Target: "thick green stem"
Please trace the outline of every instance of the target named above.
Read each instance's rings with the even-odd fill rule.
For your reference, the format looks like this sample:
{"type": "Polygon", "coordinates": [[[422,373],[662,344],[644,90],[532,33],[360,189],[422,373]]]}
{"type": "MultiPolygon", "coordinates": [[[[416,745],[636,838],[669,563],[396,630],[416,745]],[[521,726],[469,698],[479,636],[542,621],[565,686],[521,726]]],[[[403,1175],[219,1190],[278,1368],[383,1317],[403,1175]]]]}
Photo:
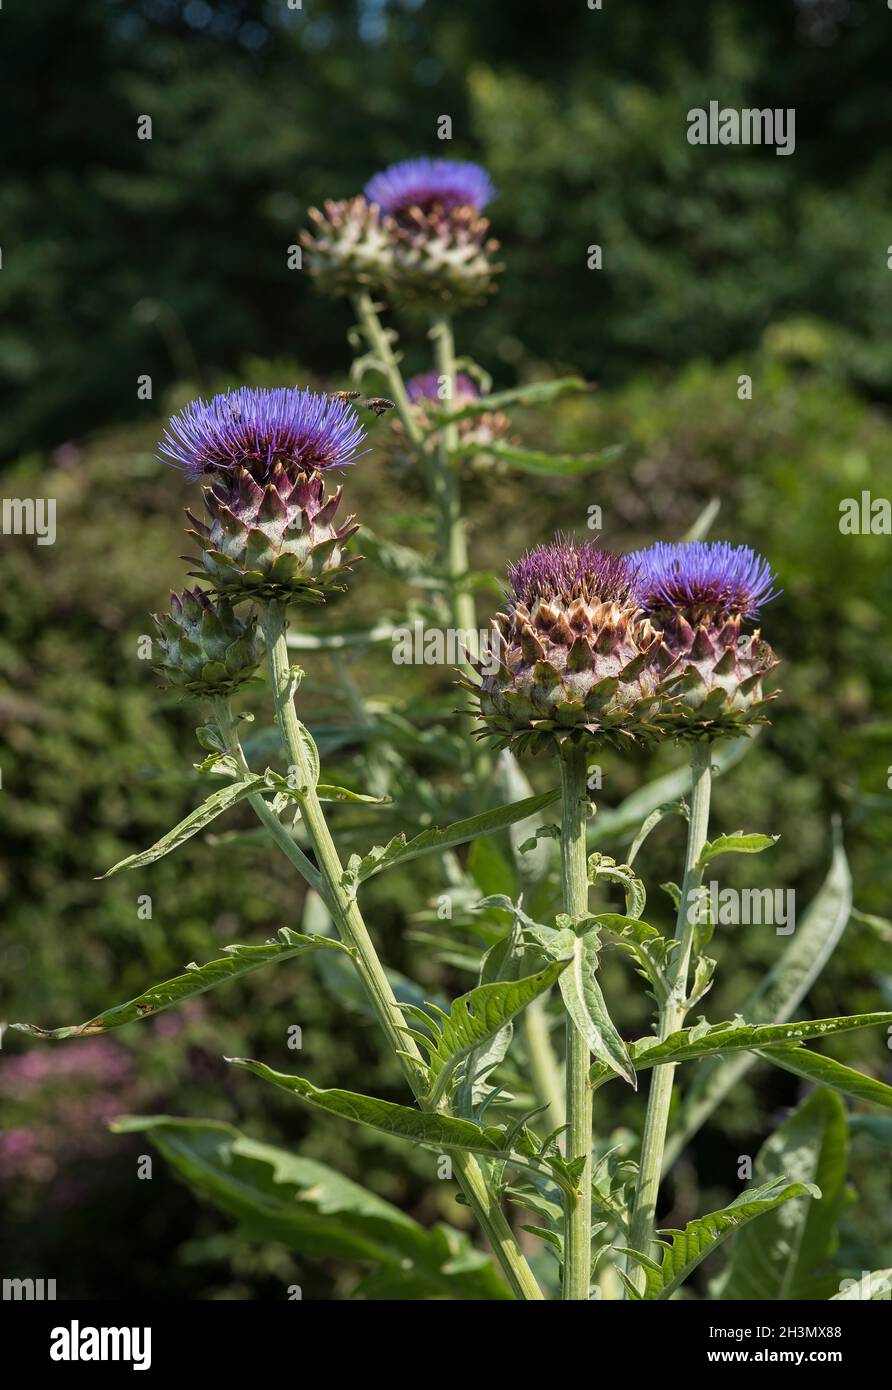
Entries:
{"type": "Polygon", "coordinates": [[[381,322],[374,302],[368,293],[361,293],[354,298],[354,311],[363,334],[384,374],[399,417],[409,440],[420,453],[424,454],[424,436],[408,397],[397,357],[392,348],[390,337],[381,322]]]}
{"type": "MultiPolygon", "coordinates": [[[[660,1009],[659,1034],[662,1039],[682,1027],[685,1019],[689,971],[698,913],[697,896],[703,875],[697,863],[707,838],[711,787],[710,744],[696,744],[691,759],[691,800],[685,868],[677,915],[675,937],[678,944],[666,998],[660,1009]]],[[[654,1069],[651,1081],[642,1145],[638,1185],[630,1235],[630,1246],[646,1255],[652,1253],[656,1207],[663,1166],[663,1159],[674,1080],[674,1065],[668,1064],[654,1069]]],[[[635,1275],[639,1287],[643,1285],[643,1270],[635,1275]]]]}
{"type": "MultiPolygon", "coordinates": [[[[421,1053],[406,1028],[405,1019],[367,929],[355,897],[344,886],[343,869],[317,795],[309,755],[294,708],[284,609],[279,604],[269,604],[264,611],[264,633],[268,650],[277,720],[289,762],[296,772],[299,785],[305,789],[299,798],[305,828],[316,855],[326,898],[345,943],[353,949],[360,974],[381,1025],[399,1058],[410,1087],[421,1105],[424,1088],[421,1053]]],[[[517,1299],[540,1300],[543,1296],[495,1196],[490,1190],[482,1169],[473,1155],[459,1154],[453,1159],[457,1179],[477,1219],[486,1234],[517,1299]]]]}
{"type": "MultiPolygon", "coordinates": [[[[576,1197],[568,1200],[566,1211],[562,1297],[566,1300],[588,1300],[590,1285],[591,1239],[591,1187],[592,1093],[589,1077],[591,1059],[587,1042],[568,1015],[567,1021],[566,1096],[567,1130],[566,1157],[570,1160],[585,1157],[576,1197]]],[[[564,911],[573,919],[586,913],[588,902],[586,823],[588,813],[587,764],[584,746],[567,740],[562,750],[561,762],[563,797],[561,839],[564,911]]]]}
{"type": "MultiPolygon", "coordinates": [[[[259,794],[248,798],[250,805],[274,842],[304,878],[316,891],[321,892],[323,887],[321,877],[315,867],[304,854],[263,797],[259,794]]],[[[228,700],[218,698],[213,701],[214,717],[228,752],[242,775],[247,778],[251,773],[238,736],[237,727],[228,700]]]]}
{"type": "MultiPolygon", "coordinates": [[[[460,630],[470,633],[476,630],[476,610],[473,597],[466,584],[469,569],[466,525],[462,509],[460,480],[455,455],[458,438],[457,424],[446,423],[438,432],[437,461],[438,465],[436,501],[439,507],[441,522],[441,557],[449,587],[454,624],[460,630]]],[[[457,373],[453,330],[450,318],[443,314],[434,320],[430,335],[434,342],[436,370],[439,378],[447,383],[446,405],[453,410],[457,373]]]]}
{"type": "Polygon", "coordinates": [[[549,1130],[565,1125],[566,1115],[562,1073],[551,1041],[546,996],[538,996],[527,1007],[524,1013],[524,1027],[533,1088],[539,1103],[548,1107],[546,1118],[549,1130]]]}

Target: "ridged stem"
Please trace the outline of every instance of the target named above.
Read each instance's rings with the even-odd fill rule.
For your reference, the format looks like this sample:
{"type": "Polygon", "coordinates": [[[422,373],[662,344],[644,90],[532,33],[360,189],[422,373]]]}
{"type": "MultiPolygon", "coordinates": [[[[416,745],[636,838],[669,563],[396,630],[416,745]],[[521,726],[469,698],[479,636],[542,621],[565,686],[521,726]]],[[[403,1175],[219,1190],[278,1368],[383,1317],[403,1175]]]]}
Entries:
{"type": "MultiPolygon", "coordinates": [[[[250,805],[273,841],[310,885],[318,892],[322,891],[322,880],[319,873],[297,844],[264,798],[258,794],[248,798],[250,805]]],[[[238,736],[237,727],[228,699],[217,698],[212,703],[214,717],[227,750],[243,777],[249,777],[251,773],[238,736]]]]}
{"type": "Polygon", "coordinates": [[[409,440],[417,450],[424,452],[424,436],[409,400],[397,357],[393,350],[390,339],[380,320],[374,301],[368,293],[359,293],[353,300],[354,309],[361,330],[380,365],[385,377],[399,417],[409,440]]]}
{"type": "Polygon", "coordinates": [[[549,1027],[547,1003],[548,995],[533,999],[524,1012],[524,1030],[534,1092],[539,1103],[548,1107],[547,1120],[550,1130],[565,1125],[566,1115],[562,1073],[552,1044],[549,1027]]]}
{"type": "MultiPolygon", "coordinates": [[[[327,901],[345,943],[353,949],[361,977],[382,1028],[399,1059],[414,1095],[424,1109],[423,1058],[413,1038],[406,1030],[405,1019],[377,953],[354,895],[345,888],[343,869],[315,789],[314,778],[294,707],[284,608],[272,602],[264,609],[263,628],[269,657],[277,721],[289,762],[297,771],[302,791],[300,803],[304,825],[317,859],[327,901]]],[[[495,1195],[491,1192],[482,1169],[473,1155],[458,1153],[453,1161],[459,1184],[490,1244],[517,1299],[540,1300],[544,1298],[495,1195]]]]}
{"type": "MultiPolygon", "coordinates": [[[[707,838],[711,791],[710,744],[695,744],[691,759],[691,801],[684,875],[676,920],[675,939],[679,944],[674,960],[666,999],[660,1008],[659,1037],[664,1038],[684,1026],[689,971],[697,919],[694,896],[701,886],[702,872],[697,863],[707,838]]],[[[642,1144],[637,1191],[630,1233],[630,1247],[647,1255],[652,1254],[656,1210],[674,1081],[674,1064],[656,1067],[652,1074],[642,1144]]],[[[644,1273],[638,1269],[633,1277],[638,1288],[643,1287],[644,1273]]]]}
{"type": "MultiPolygon", "coordinates": [[[[591,1245],[591,1191],[592,1091],[589,1079],[591,1059],[587,1042],[568,1014],[566,1025],[567,1048],[566,1065],[566,1109],[567,1119],[566,1156],[569,1161],[584,1156],[585,1163],[579,1176],[577,1195],[566,1202],[562,1299],[567,1300],[589,1300],[591,1245]]],[[[562,804],[561,846],[564,911],[573,918],[584,915],[588,905],[586,823],[588,810],[587,763],[584,745],[567,740],[561,750],[562,804]]]]}

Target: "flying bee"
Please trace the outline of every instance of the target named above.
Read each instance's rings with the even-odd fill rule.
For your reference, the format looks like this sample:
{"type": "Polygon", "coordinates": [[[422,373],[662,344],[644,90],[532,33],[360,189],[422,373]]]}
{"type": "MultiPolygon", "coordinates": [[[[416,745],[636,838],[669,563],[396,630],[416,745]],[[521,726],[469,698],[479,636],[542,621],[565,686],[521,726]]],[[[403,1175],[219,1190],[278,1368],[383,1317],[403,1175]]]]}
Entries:
{"type": "Polygon", "coordinates": [[[344,402],[351,402],[359,399],[361,392],[357,390],[338,390],[330,393],[334,399],[338,399],[344,402]]]}
{"type": "Polygon", "coordinates": [[[371,410],[379,417],[385,414],[386,412],[395,408],[395,402],[386,398],[376,397],[378,398],[370,398],[362,402],[365,407],[371,410]]]}

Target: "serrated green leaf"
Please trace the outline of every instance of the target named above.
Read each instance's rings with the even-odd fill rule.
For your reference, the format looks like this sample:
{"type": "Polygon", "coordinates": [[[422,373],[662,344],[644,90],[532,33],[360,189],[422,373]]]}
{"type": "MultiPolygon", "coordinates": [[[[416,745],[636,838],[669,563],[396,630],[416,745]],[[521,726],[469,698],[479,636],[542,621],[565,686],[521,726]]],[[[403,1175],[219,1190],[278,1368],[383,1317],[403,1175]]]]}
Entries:
{"type": "Polygon", "coordinates": [[[837,1225],[845,1203],[847,1152],[846,1112],[842,1103],[831,1091],[817,1090],[767,1139],[755,1161],[756,1176],[777,1182],[780,1174],[802,1185],[817,1185],[822,1195],[821,1201],[809,1201],[775,1213],[755,1230],[744,1232],[736,1241],[726,1270],[715,1291],[720,1299],[749,1299],[777,1301],[827,1299],[839,1286],[839,1274],[830,1263],[838,1245],[837,1225]]]}
{"type": "Polygon", "coordinates": [[[723,853],[756,853],[772,847],[778,840],[778,836],[739,831],[728,835],[721,835],[705,844],[698,859],[697,870],[701,871],[714,859],[723,853]]]}
{"type": "Polygon", "coordinates": [[[502,410],[511,405],[535,405],[550,401],[563,394],[586,392],[591,388],[583,379],[576,375],[547,381],[535,382],[502,391],[481,396],[464,404],[459,409],[431,411],[436,429],[444,423],[455,422],[484,413],[502,410]]]}
{"type": "Polygon", "coordinates": [[[697,1060],[707,1056],[741,1050],[783,1049],[785,1054],[792,1049],[799,1049],[804,1042],[865,1028],[892,1024],[892,1012],[876,1012],[856,1015],[775,1025],[754,1025],[737,1020],[706,1027],[700,1024],[677,1031],[662,1041],[650,1037],[630,1044],[630,1054],[637,1070],[645,1070],[657,1065],[697,1060]]]}
{"type": "Polygon", "coordinates": [[[596,931],[582,936],[571,936],[572,962],[560,977],[560,989],[566,1009],[576,1027],[585,1039],[590,1051],[596,1059],[625,1080],[635,1089],[637,1085],[635,1072],[626,1047],[611,1019],[596,977],[599,944],[596,931]]]}
{"type": "Polygon", "coordinates": [[[356,792],[340,786],[319,783],[316,787],[317,796],[321,802],[344,802],[383,805],[392,803],[392,799],[388,796],[379,796],[356,792]]]}
{"type": "Polygon", "coordinates": [[[145,867],[174,850],[235,804],[253,795],[258,795],[271,790],[270,780],[265,774],[230,783],[216,791],[189,815],[147,850],[127,857],[117,863],[99,878],[104,879],[124,870],[145,867]]]}
{"type": "Polygon", "coordinates": [[[304,754],[305,759],[310,775],[310,782],[312,789],[317,786],[320,774],[320,755],[314,739],[308,728],[300,720],[296,720],[297,730],[304,754]]]}
{"type": "Polygon", "coordinates": [[[594,920],[615,945],[632,956],[638,964],[641,972],[653,987],[654,993],[658,1001],[665,999],[668,988],[667,966],[672,955],[678,948],[678,943],[672,939],[664,937],[657,929],[637,918],[623,914],[596,914],[594,920]]]}
{"type": "Polygon", "coordinates": [[[183,974],[151,987],[141,995],[106,1011],[84,1023],[49,1030],[26,1024],[11,1024],[12,1029],[31,1035],[54,1040],[104,1033],[137,1020],[150,1017],[259,968],[317,950],[331,950],[351,954],[340,941],[321,936],[306,936],[283,927],[274,939],[259,945],[234,945],[224,948],[226,954],[201,966],[192,966],[183,974]]]}
{"type": "Polygon", "coordinates": [[[228,1058],[232,1065],[250,1071],[314,1107],[387,1135],[403,1139],[438,1152],[468,1152],[519,1167],[540,1176],[547,1175],[567,1186],[567,1180],[558,1162],[540,1158],[533,1137],[526,1131],[515,1132],[511,1141],[504,1127],[479,1125],[469,1120],[420,1110],[341,1089],[319,1089],[303,1078],[278,1072],[259,1062],[242,1058],[228,1058]]]}
{"type": "Polygon", "coordinates": [[[464,1235],[440,1223],[429,1230],[383,1199],[319,1162],[250,1139],[230,1125],[210,1120],[182,1119],[166,1116],[127,1116],[112,1123],[115,1133],[145,1133],[182,1179],[238,1222],[241,1232],[250,1240],[279,1242],[305,1256],[345,1258],[372,1265],[388,1277],[395,1297],[418,1298],[506,1299],[511,1296],[488,1257],[473,1249],[464,1235]]]}
{"type": "MultiPolygon", "coordinates": [[[[849,921],[852,901],[851,875],[842,842],[835,833],[833,855],[828,873],[816,896],[808,907],[780,958],[741,1007],[741,1014],[752,1024],[784,1023],[805,997],[835,948],[849,921]]],[[[706,1060],[683,1100],[667,1146],[666,1161],[668,1166],[719,1104],[757,1059],[756,1055],[743,1053],[725,1061],[714,1059],[706,1060]]]]}
{"type": "Polygon", "coordinates": [[[820,1190],[811,1183],[793,1182],[781,1178],[771,1180],[758,1187],[742,1193],[726,1207],[690,1222],[683,1230],[665,1230],[659,1232],[660,1238],[668,1236],[670,1241],[660,1244],[658,1260],[650,1260],[638,1251],[621,1250],[645,1270],[644,1300],[669,1299],[700,1263],[734,1233],[759,1217],[763,1217],[792,1200],[803,1197],[820,1197],[820,1190]]]}
{"type": "Polygon", "coordinates": [[[560,791],[556,789],[550,792],[518,801],[452,824],[443,828],[429,828],[408,841],[404,833],[393,838],[385,846],[376,846],[361,859],[357,857],[348,868],[347,878],[356,883],[360,883],[384,870],[409,861],[422,855],[463,844],[479,836],[489,834],[525,819],[552,804],[560,797],[560,791]]]}
{"type": "Polygon", "coordinates": [[[456,1066],[471,1053],[496,1034],[534,999],[552,987],[570,962],[552,962],[544,970],[517,980],[509,980],[480,985],[455,1000],[447,1017],[436,1020],[437,1035],[426,1045],[429,1060],[431,1088],[427,1103],[435,1107],[444,1095],[456,1066]]]}

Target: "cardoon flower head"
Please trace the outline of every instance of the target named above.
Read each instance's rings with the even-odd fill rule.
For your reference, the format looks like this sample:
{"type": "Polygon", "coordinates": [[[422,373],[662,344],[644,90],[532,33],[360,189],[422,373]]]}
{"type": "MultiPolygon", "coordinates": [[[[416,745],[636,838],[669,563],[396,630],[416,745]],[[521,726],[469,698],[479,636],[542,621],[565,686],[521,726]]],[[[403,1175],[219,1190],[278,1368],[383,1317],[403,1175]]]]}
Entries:
{"type": "Polygon", "coordinates": [[[195,479],[212,472],[229,472],[245,467],[257,481],[265,481],[277,462],[290,470],[298,469],[307,473],[345,466],[355,461],[366,433],[351,405],[340,398],[298,387],[265,389],[244,387],[214,396],[210,401],[195,400],[170,419],[159,448],[163,458],[195,479]]]}
{"type": "Polygon", "coordinates": [[[663,688],[658,662],[660,638],[634,600],[632,574],[624,558],[604,550],[591,541],[578,543],[558,535],[552,544],[536,547],[508,569],[507,612],[496,615],[492,641],[494,661],[481,663],[482,680],[478,690],[481,717],[499,744],[534,748],[571,736],[594,736],[619,744],[652,739],[661,733],[656,718],[663,688]]]}
{"type": "Polygon", "coordinates": [[[378,208],[371,205],[362,197],[338,201],[326,200],[323,211],[312,207],[307,213],[314,228],[301,232],[300,241],[306,253],[306,265],[319,290],[335,297],[355,295],[364,292],[387,293],[391,284],[394,260],[393,229],[380,217],[378,208]]]}
{"type": "Polygon", "coordinates": [[[492,278],[501,268],[490,260],[499,243],[489,238],[489,222],[480,212],[496,193],[487,172],[476,164],[440,159],[412,159],[395,165],[374,176],[366,186],[366,196],[390,237],[393,253],[389,290],[398,301],[428,309],[439,308],[459,309],[481,303],[493,289],[492,278]]]}
{"type": "Polygon", "coordinates": [[[487,172],[478,164],[444,159],[417,158],[403,161],[392,165],[369,180],[364,191],[369,203],[378,205],[385,215],[395,215],[414,207],[427,211],[436,206],[445,211],[460,207],[467,207],[479,212],[495,197],[496,191],[487,172]]]}
{"type": "Polygon", "coordinates": [[[777,596],[775,577],[767,561],[747,546],[733,546],[727,542],[694,541],[680,544],[659,543],[629,556],[629,563],[637,570],[636,591],[643,606],[651,612],[662,609],[709,612],[719,616],[755,617],[762,606],[777,596]]]}
{"type": "Polygon", "coordinates": [[[745,546],[700,541],[680,544],[657,544],[629,555],[636,596],[662,634],[661,664],[675,703],[671,718],[679,734],[711,739],[767,720],[761,682],[778,664],[769,645],[762,640],[758,631],[745,635],[741,631],[742,620],[756,617],[761,607],[777,596],[776,579],[767,561],[745,546]]]}
{"type": "Polygon", "coordinates": [[[210,698],[229,695],[252,676],[262,658],[262,646],[256,632],[256,619],[252,616],[246,621],[237,616],[226,599],[216,600],[197,587],[180,595],[172,592],[170,614],[152,615],[159,632],[160,658],[155,670],[167,685],[189,696],[210,698]]]}
{"type": "Polygon", "coordinates": [[[210,484],[202,491],[210,519],[207,524],[186,512],[202,551],[197,575],[235,603],[245,599],[321,602],[349,567],[341,547],[358,528],[349,517],[339,528],[334,521],[342,490],[325,496],[323,473],[354,462],[366,434],[351,404],[343,399],[301,389],[260,390],[245,388],[215,397],[211,402],[195,401],[168,423],[161,451],[194,479],[209,474],[210,484]]]}

